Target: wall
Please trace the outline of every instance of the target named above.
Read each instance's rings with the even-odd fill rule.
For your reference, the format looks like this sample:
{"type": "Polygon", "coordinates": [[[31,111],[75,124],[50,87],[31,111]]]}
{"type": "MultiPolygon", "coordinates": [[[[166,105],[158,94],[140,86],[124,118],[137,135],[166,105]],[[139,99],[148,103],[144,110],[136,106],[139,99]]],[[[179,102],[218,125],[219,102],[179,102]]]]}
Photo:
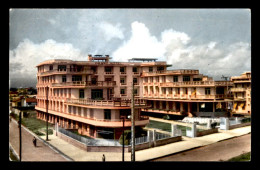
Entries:
{"type": "Polygon", "coordinates": [[[237,128],[251,125],[251,122],[247,122],[247,123],[238,124],[230,126],[229,125],[229,130],[237,128]]]}
{"type": "MultiPolygon", "coordinates": [[[[76,140],[63,134],[58,132],[57,135],[57,136],[71,144],[81,149],[85,150],[89,152],[122,152],[122,146],[88,146],[83,143],[76,140]]],[[[127,145],[125,148],[125,152],[129,152],[127,145]]],[[[56,134],[56,133],[55,129],[53,133],[56,134]]]]}
{"type": "Polygon", "coordinates": [[[214,133],[218,133],[218,128],[214,128],[214,129],[205,130],[198,132],[197,133],[196,137],[202,136],[214,133]]]}
{"type": "MultiPolygon", "coordinates": [[[[141,144],[135,146],[135,151],[146,149],[150,148],[151,147],[159,146],[175,142],[181,141],[182,139],[182,137],[180,136],[175,136],[177,137],[172,137],[164,139],[158,140],[157,139],[156,144],[155,146],[153,140],[150,144],[150,145],[149,147],[149,142],[148,142],[141,144]]],[[[131,152],[131,146],[128,146],[128,152],[131,152]]]]}

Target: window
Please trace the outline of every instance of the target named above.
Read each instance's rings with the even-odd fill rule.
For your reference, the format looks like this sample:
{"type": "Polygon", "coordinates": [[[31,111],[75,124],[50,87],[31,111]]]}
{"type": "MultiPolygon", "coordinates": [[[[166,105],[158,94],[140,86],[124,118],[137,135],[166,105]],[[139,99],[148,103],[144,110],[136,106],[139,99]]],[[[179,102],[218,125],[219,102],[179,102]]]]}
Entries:
{"type": "Polygon", "coordinates": [[[111,119],[111,110],[107,109],[104,109],[104,119],[111,119]]]}
{"type": "Polygon", "coordinates": [[[180,94],[180,88],[177,88],[177,94],[180,94]]]}
{"type": "Polygon", "coordinates": [[[58,65],[58,71],[66,71],[66,65],[58,65]]]}
{"type": "Polygon", "coordinates": [[[120,92],[120,94],[125,94],[125,89],[121,89],[120,92]]]}
{"type": "Polygon", "coordinates": [[[210,88],[205,88],[205,95],[210,95],[210,88]]]}
{"type": "Polygon", "coordinates": [[[133,67],[132,71],[134,72],[138,72],[137,67],[133,67]]]}
{"type": "Polygon", "coordinates": [[[66,75],[63,75],[62,78],[62,82],[66,82],[66,75]]]}
{"type": "Polygon", "coordinates": [[[73,75],[72,77],[72,81],[82,81],[82,76],[78,75],[73,75]]]}
{"type": "Polygon", "coordinates": [[[50,65],[49,68],[49,70],[53,70],[53,65],[50,65]]]}
{"type": "Polygon", "coordinates": [[[122,73],[123,72],[124,74],[125,70],[125,67],[120,67],[120,72],[122,73]]]}
{"type": "Polygon", "coordinates": [[[190,76],[183,76],[183,81],[190,81],[190,76]]]}
{"type": "Polygon", "coordinates": [[[184,90],[183,88],[184,94],[188,94],[188,88],[184,88],[184,90]]]}
{"type": "Polygon", "coordinates": [[[178,76],[174,76],[173,78],[173,82],[178,82],[178,76]]]}
{"type": "Polygon", "coordinates": [[[149,72],[153,72],[153,67],[149,67],[149,72]]]}
{"type": "Polygon", "coordinates": [[[112,67],[105,67],[105,72],[112,72],[112,67]]]}
{"type": "Polygon", "coordinates": [[[79,98],[84,98],[84,89],[80,89],[79,92],[79,98]]]}
{"type": "Polygon", "coordinates": [[[138,95],[138,89],[134,89],[134,95],[138,95]]]}
{"type": "Polygon", "coordinates": [[[135,84],[139,83],[137,81],[137,78],[133,78],[133,83],[135,84]]]}
{"type": "Polygon", "coordinates": [[[125,84],[125,79],[126,78],[122,77],[121,76],[120,81],[121,84],[125,84]]]}
{"type": "Polygon", "coordinates": [[[105,78],[105,81],[112,81],[112,78],[108,77],[110,78],[105,78]]]}
{"type": "Polygon", "coordinates": [[[193,78],[193,81],[201,81],[203,79],[199,78],[193,78]]]}
{"type": "Polygon", "coordinates": [[[160,66],[158,68],[157,66],[157,71],[163,71],[164,69],[164,67],[160,66]]]}

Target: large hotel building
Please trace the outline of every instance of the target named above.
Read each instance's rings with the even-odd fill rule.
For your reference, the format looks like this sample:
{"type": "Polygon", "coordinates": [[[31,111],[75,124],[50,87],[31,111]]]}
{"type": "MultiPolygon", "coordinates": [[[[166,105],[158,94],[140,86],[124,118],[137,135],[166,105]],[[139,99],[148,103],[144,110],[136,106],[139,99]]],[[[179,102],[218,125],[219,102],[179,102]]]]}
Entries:
{"type": "Polygon", "coordinates": [[[146,115],[156,114],[160,114],[182,116],[216,116],[219,114],[225,114],[230,102],[233,103],[233,94],[231,94],[231,89],[234,85],[232,81],[215,81],[210,77],[200,74],[198,70],[189,70],[185,69],[177,70],[167,70],[168,65],[164,62],[152,58],[148,59],[132,59],[127,62],[111,62],[109,56],[96,55],[94,56],[88,55],[88,61],[81,61],[63,60],[57,59],[45,61],[37,65],[38,72],[37,75],[37,104],[36,109],[38,119],[47,120],[46,112],[48,112],[49,123],[58,123],[60,127],[78,129],[78,133],[95,138],[105,138],[118,139],[122,133],[123,128],[123,118],[125,118],[124,125],[126,130],[131,128],[131,119],[127,116],[131,115],[131,106],[132,84],[134,84],[135,106],[135,119],[136,131],[140,130],[149,123],[149,117],[146,115]]]}

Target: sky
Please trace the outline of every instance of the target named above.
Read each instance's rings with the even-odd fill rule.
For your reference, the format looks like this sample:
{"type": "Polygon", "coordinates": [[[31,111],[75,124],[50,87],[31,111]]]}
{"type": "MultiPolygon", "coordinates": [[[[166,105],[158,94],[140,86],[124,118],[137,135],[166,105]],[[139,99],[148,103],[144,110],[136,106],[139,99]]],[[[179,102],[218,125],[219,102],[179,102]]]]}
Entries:
{"type": "Polygon", "coordinates": [[[36,75],[37,71],[36,65],[46,60],[53,59],[68,59],[80,61],[87,61],[88,54],[110,55],[113,61],[127,61],[131,58],[158,58],[159,61],[167,61],[167,64],[173,65],[167,69],[198,69],[200,73],[211,77],[215,80],[221,80],[221,76],[238,76],[246,71],[251,71],[251,13],[250,9],[175,9],[171,8],[163,9],[126,9],[9,9],[9,76],[11,87],[35,87],[37,79],[36,75]]]}

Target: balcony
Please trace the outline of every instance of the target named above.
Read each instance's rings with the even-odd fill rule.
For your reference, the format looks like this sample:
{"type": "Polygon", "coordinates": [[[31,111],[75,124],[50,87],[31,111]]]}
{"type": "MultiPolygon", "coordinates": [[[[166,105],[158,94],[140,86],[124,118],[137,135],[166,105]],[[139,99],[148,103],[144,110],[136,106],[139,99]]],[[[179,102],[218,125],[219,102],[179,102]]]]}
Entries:
{"type": "MultiPolygon", "coordinates": [[[[65,102],[65,103],[70,104],[82,105],[89,106],[93,108],[102,108],[119,109],[127,109],[131,107],[131,99],[112,100],[101,100],[83,99],[73,99],[67,98],[65,102]]],[[[134,99],[135,107],[148,107],[146,100],[140,99],[134,99]]]]}
{"type": "Polygon", "coordinates": [[[180,75],[185,74],[189,75],[193,74],[196,75],[194,74],[199,74],[199,71],[197,70],[163,70],[163,71],[147,72],[143,72],[142,74],[143,78],[144,76],[148,76],[163,75],[180,75]]]}
{"type": "Polygon", "coordinates": [[[104,72],[106,76],[107,75],[113,75],[115,73],[111,72],[104,72]]]}
{"type": "Polygon", "coordinates": [[[94,72],[93,70],[89,70],[85,69],[86,70],[69,69],[63,69],[59,70],[57,69],[53,69],[55,70],[51,70],[44,72],[37,73],[38,76],[47,76],[55,74],[93,74],[94,72]]]}
{"type": "Polygon", "coordinates": [[[231,88],[231,92],[245,92],[246,90],[246,88],[231,88]]]}
{"type": "Polygon", "coordinates": [[[188,82],[170,82],[160,83],[160,86],[163,87],[183,87],[200,86],[232,86],[233,84],[233,82],[225,81],[190,81],[188,82]]]}
{"type": "Polygon", "coordinates": [[[62,87],[66,86],[79,87],[83,87],[81,86],[86,87],[114,87],[116,85],[116,81],[98,81],[94,82],[90,81],[72,81],[74,82],[70,82],[56,83],[52,83],[52,87],[62,87]]]}
{"type": "MultiPolygon", "coordinates": [[[[48,113],[51,114],[65,118],[76,121],[88,124],[95,126],[104,127],[109,127],[114,128],[123,127],[123,120],[121,119],[98,119],[89,117],[85,117],[78,115],[74,114],[62,113],[56,111],[50,110],[48,110],[48,113]]],[[[149,117],[147,116],[139,116],[135,121],[135,125],[138,126],[144,126],[149,123],[149,117]]],[[[124,123],[124,126],[127,127],[131,127],[131,119],[126,119],[124,123]]],[[[35,109],[41,111],[45,112],[47,110],[44,108],[36,106],[35,109]]]]}

